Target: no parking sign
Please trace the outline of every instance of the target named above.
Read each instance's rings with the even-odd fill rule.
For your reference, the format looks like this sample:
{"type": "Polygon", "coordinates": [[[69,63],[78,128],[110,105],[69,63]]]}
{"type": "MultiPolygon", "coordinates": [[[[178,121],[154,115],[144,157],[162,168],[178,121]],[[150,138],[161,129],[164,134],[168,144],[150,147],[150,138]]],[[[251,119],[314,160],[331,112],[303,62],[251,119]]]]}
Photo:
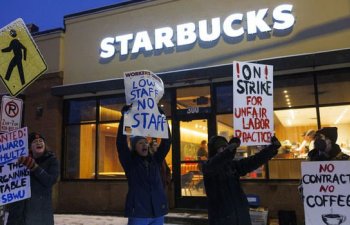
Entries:
{"type": "Polygon", "coordinates": [[[22,115],[23,101],[20,99],[8,96],[4,96],[2,97],[1,108],[1,121],[0,132],[5,132],[5,133],[13,131],[18,129],[21,128],[22,115]]]}

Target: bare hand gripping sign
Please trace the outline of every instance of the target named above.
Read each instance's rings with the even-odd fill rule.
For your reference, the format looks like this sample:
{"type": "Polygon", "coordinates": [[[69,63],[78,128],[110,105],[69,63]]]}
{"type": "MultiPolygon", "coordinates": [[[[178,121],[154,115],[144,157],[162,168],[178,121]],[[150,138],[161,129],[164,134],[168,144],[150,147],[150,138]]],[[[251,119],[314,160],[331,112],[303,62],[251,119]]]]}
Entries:
{"type": "Polygon", "coordinates": [[[22,156],[28,156],[28,142],[27,127],[25,127],[12,132],[6,133],[0,135],[0,205],[3,205],[22,200],[28,198],[30,198],[31,194],[30,185],[30,171],[26,167],[22,165],[17,163],[18,158],[22,156]]]}
{"type": "Polygon", "coordinates": [[[233,103],[234,119],[233,117],[234,124],[235,136],[240,138],[242,142],[242,145],[252,146],[253,145],[265,145],[270,143],[271,136],[273,135],[274,126],[273,121],[273,67],[269,65],[255,64],[235,61],[233,64],[233,103]]]}
{"type": "Polygon", "coordinates": [[[350,224],[350,161],[319,161],[317,162],[302,162],[302,183],[304,200],[305,220],[305,225],[331,225],[350,224]]]}
{"type": "Polygon", "coordinates": [[[168,130],[165,115],[163,115],[159,112],[157,104],[164,94],[164,85],[162,80],[157,76],[151,72],[146,70],[142,70],[124,73],[124,80],[126,100],[127,105],[132,105],[131,110],[125,113],[124,134],[151,137],[168,138],[168,130]]]}

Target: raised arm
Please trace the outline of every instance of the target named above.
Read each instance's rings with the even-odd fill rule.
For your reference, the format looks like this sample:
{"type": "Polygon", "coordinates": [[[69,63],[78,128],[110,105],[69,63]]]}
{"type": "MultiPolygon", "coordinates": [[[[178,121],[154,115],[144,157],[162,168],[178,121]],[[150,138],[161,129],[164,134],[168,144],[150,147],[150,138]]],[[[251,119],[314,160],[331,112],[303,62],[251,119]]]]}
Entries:
{"type": "Polygon", "coordinates": [[[231,143],[233,144],[228,145],[222,152],[218,153],[214,156],[209,159],[208,161],[203,164],[203,173],[206,175],[212,175],[214,174],[222,167],[228,162],[232,161],[234,157],[236,150],[238,146],[236,143],[231,143]]]}
{"type": "Polygon", "coordinates": [[[269,161],[269,160],[277,154],[278,150],[281,146],[281,145],[278,139],[274,136],[271,139],[271,144],[259,152],[252,156],[245,158],[242,159],[238,161],[232,161],[232,166],[234,166],[237,170],[240,176],[243,176],[250,172],[251,172],[258,168],[269,161]]]}
{"type": "Polygon", "coordinates": [[[119,159],[125,171],[128,171],[129,168],[127,167],[130,165],[131,159],[131,152],[128,146],[127,140],[127,136],[123,134],[124,119],[124,115],[128,110],[131,107],[129,106],[124,106],[121,112],[122,114],[122,116],[119,125],[117,135],[116,145],[118,153],[119,159]]]}
{"type": "MultiPolygon", "coordinates": [[[[171,143],[172,138],[169,125],[167,121],[166,122],[166,123],[168,131],[168,138],[162,138],[158,150],[154,155],[155,158],[157,162],[161,163],[164,160],[170,149],[171,143]]],[[[159,108],[159,112],[165,117],[165,114],[161,108],[159,108]]]]}

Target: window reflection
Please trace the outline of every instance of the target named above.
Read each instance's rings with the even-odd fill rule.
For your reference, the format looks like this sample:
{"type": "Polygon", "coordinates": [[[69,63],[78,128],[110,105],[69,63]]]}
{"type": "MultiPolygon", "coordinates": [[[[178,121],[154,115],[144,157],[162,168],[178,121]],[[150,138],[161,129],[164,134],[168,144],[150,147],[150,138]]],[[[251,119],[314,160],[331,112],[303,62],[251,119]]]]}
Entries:
{"type": "Polygon", "coordinates": [[[232,85],[228,85],[226,86],[220,86],[216,88],[216,93],[217,111],[219,113],[223,113],[232,112],[233,108],[233,87],[232,85]]]}
{"type": "Polygon", "coordinates": [[[95,172],[95,145],[96,143],[95,138],[96,126],[93,124],[86,125],[79,125],[71,126],[67,127],[66,134],[67,134],[66,138],[67,140],[65,156],[65,169],[64,173],[66,178],[73,179],[93,179],[95,172]]]}
{"type": "Polygon", "coordinates": [[[314,83],[312,74],[307,74],[305,75],[293,75],[293,77],[287,76],[276,77],[274,81],[274,108],[284,108],[288,107],[289,108],[299,106],[307,106],[314,105],[315,103],[314,87],[314,83]]]}
{"type": "Polygon", "coordinates": [[[96,120],[96,100],[72,100],[67,103],[68,115],[68,123],[69,123],[92,122],[96,120]]]}
{"type": "Polygon", "coordinates": [[[319,100],[320,104],[325,104],[345,102],[350,102],[350,79],[349,72],[340,70],[341,71],[327,71],[321,74],[318,74],[317,78],[318,84],[318,90],[319,100]]]}
{"type": "Polygon", "coordinates": [[[99,178],[106,179],[114,178],[116,177],[125,175],[124,171],[119,161],[118,154],[116,146],[116,135],[119,123],[109,123],[107,124],[101,124],[99,127],[99,148],[98,155],[99,153],[98,166],[98,174],[99,178]]]}
{"type": "Polygon", "coordinates": [[[120,120],[121,116],[121,114],[120,112],[125,103],[124,102],[124,98],[120,98],[112,97],[110,98],[105,98],[100,100],[100,121],[107,121],[120,120]]]}

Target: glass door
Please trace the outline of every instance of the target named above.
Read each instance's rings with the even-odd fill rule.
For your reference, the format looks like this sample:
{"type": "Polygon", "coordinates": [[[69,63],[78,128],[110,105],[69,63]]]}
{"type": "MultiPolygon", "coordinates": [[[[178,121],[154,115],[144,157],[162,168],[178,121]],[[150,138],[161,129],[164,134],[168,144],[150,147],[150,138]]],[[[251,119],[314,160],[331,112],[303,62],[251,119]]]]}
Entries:
{"type": "Polygon", "coordinates": [[[180,121],[179,125],[180,129],[180,173],[181,193],[181,197],[186,196],[205,196],[205,193],[202,170],[202,163],[207,160],[208,154],[207,146],[208,136],[208,119],[195,119],[197,120],[184,121],[180,121]]]}

